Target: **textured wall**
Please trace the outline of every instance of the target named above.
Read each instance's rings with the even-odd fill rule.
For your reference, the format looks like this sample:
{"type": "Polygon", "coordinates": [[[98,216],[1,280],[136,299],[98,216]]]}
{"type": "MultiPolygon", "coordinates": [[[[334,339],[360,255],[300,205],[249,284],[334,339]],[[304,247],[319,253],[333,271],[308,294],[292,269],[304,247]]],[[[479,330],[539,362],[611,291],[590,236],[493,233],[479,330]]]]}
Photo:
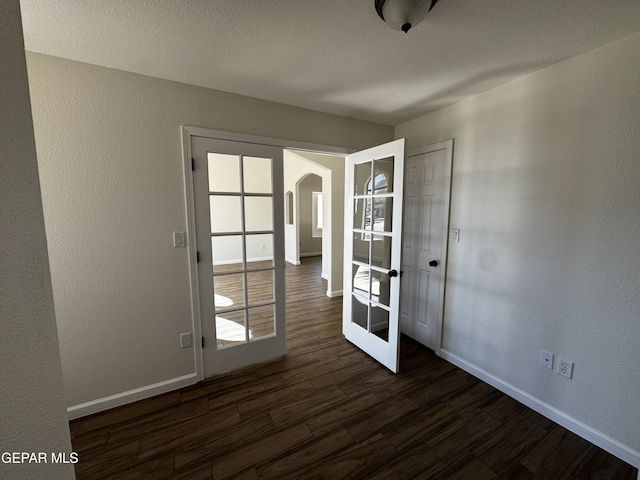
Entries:
{"type": "Polygon", "coordinates": [[[638,363],[640,356],[640,59],[640,34],[635,34],[397,127],[396,137],[407,137],[410,149],[455,137],[451,210],[451,228],[460,228],[460,243],[450,243],[443,341],[445,349],[639,452],[640,434],[638,363]],[[543,348],[576,362],[572,381],[538,365],[539,351],[543,348]]]}
{"type": "Polygon", "coordinates": [[[59,479],[74,478],[73,465],[51,465],[50,452],[70,454],[71,446],[64,401],[61,369],[39,183],[18,0],[7,0],[0,3],[0,57],[2,61],[2,74],[0,78],[0,187],[0,386],[0,452],[46,452],[48,463],[14,464],[0,463],[0,478],[15,479],[55,478],[59,479]]]}
{"type": "Polygon", "coordinates": [[[300,182],[299,189],[300,223],[300,243],[301,241],[300,252],[302,255],[312,253],[317,253],[322,251],[322,237],[312,237],[312,192],[322,192],[322,178],[316,175],[311,175],[306,177],[300,182]]]}
{"type": "Polygon", "coordinates": [[[195,372],[191,349],[179,349],[179,333],[191,330],[187,249],[173,249],[171,231],[186,229],[180,124],[360,149],[392,138],[393,128],[244,97],[36,54],[27,54],[27,60],[55,303],[68,405],[76,405],[195,372]]]}

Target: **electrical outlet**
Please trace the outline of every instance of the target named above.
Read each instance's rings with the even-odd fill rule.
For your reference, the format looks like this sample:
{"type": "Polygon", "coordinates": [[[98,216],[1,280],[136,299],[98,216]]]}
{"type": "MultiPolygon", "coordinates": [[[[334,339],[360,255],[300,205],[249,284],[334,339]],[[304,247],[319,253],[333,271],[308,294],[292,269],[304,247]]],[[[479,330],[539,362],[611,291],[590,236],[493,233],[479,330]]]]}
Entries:
{"type": "Polygon", "coordinates": [[[552,369],[553,369],[553,364],[554,354],[545,350],[541,350],[540,353],[540,365],[547,368],[552,369]]]}
{"type": "Polygon", "coordinates": [[[192,346],[192,336],[191,332],[187,332],[189,333],[184,333],[180,334],[180,342],[181,348],[188,348],[192,346]]]}
{"type": "Polygon", "coordinates": [[[570,379],[572,379],[573,370],[574,366],[574,362],[561,358],[559,358],[558,361],[557,373],[570,379]]]}

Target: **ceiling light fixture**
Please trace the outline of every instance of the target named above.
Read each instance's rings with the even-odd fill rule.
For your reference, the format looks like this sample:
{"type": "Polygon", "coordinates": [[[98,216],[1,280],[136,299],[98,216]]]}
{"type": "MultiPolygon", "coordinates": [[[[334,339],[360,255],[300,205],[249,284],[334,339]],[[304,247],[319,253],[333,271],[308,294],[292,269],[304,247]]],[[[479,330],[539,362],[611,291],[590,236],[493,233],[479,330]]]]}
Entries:
{"type": "Polygon", "coordinates": [[[375,0],[375,7],[378,14],[389,26],[395,30],[401,30],[406,33],[422,21],[438,0],[375,0]]]}

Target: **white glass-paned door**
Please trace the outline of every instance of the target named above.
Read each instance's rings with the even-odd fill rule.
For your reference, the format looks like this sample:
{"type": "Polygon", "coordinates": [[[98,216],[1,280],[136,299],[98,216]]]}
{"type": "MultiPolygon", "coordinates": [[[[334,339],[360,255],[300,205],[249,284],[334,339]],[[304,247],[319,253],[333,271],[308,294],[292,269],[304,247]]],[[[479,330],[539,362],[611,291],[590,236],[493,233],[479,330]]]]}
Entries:
{"type": "Polygon", "coordinates": [[[401,139],[353,154],[348,157],[345,208],[345,248],[343,314],[343,332],[346,338],[392,371],[397,372],[399,364],[399,313],[402,241],[404,148],[405,141],[401,139]]]}
{"type": "Polygon", "coordinates": [[[204,345],[203,349],[205,376],[227,371],[286,354],[284,268],[284,204],[282,148],[200,137],[192,137],[193,175],[200,310],[204,345]]]}

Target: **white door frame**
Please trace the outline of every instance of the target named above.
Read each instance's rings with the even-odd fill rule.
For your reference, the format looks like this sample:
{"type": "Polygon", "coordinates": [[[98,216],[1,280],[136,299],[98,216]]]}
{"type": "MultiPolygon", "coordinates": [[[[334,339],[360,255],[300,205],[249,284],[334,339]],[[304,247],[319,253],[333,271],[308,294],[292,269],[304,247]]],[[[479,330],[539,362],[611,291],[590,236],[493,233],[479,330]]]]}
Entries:
{"type": "Polygon", "coordinates": [[[265,145],[291,149],[310,151],[315,153],[336,154],[346,156],[354,150],[344,148],[280,139],[229,132],[189,126],[181,126],[183,165],[183,176],[185,187],[185,198],[187,241],[189,264],[190,288],[192,314],[193,350],[197,381],[201,381],[205,379],[204,354],[201,342],[202,332],[199,290],[198,269],[196,256],[197,252],[195,235],[196,227],[194,195],[192,169],[192,162],[191,141],[193,136],[222,140],[265,145]]]}
{"type": "Polygon", "coordinates": [[[443,233],[443,240],[440,254],[441,262],[441,267],[439,270],[440,289],[439,290],[439,302],[440,306],[436,326],[436,347],[434,351],[439,357],[442,346],[442,335],[445,303],[446,281],[446,272],[448,260],[449,227],[450,219],[450,205],[452,174],[453,144],[454,139],[449,139],[444,141],[409,151],[406,156],[407,160],[411,157],[439,150],[446,149],[448,150],[445,186],[443,223],[442,227],[443,233]]]}

